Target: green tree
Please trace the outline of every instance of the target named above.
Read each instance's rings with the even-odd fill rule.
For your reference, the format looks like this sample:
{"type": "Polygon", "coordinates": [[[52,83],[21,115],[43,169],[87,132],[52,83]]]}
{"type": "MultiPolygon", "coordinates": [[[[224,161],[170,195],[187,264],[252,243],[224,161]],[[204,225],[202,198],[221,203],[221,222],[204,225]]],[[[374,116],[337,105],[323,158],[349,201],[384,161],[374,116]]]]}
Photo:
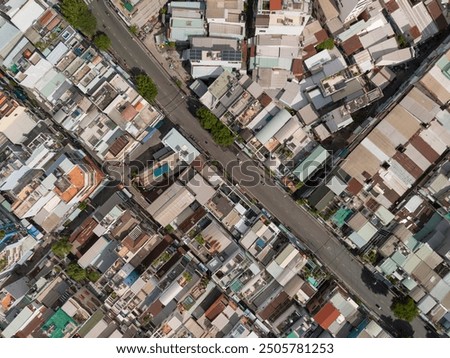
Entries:
{"type": "Polygon", "coordinates": [[[89,9],[86,4],[83,0],[61,0],[60,5],[61,11],[63,15],[71,25],[82,32],[86,35],[90,37],[94,35],[96,30],[96,19],[89,9]]]}
{"type": "Polygon", "coordinates": [[[396,38],[399,48],[404,48],[408,47],[408,43],[406,39],[403,35],[399,35],[397,36],[396,37],[396,38]]]}
{"type": "Polygon", "coordinates": [[[192,274],[186,271],[182,273],[182,275],[186,282],[187,282],[191,281],[192,277],[192,274]]]}
{"type": "Polygon", "coordinates": [[[129,31],[134,35],[137,35],[138,34],[138,30],[139,30],[137,25],[132,25],[129,27],[129,31]]]}
{"type": "Polygon", "coordinates": [[[196,116],[200,119],[200,123],[203,128],[207,130],[211,130],[217,125],[218,119],[205,107],[201,107],[203,108],[198,109],[196,113],[196,116]]]}
{"type": "Polygon", "coordinates": [[[78,209],[82,211],[86,210],[87,206],[87,203],[83,201],[84,202],[80,202],[78,206],[78,209]]]}
{"type": "Polygon", "coordinates": [[[174,230],[173,225],[172,227],[169,223],[165,228],[166,232],[169,233],[169,234],[174,232],[174,230]]]}
{"type": "Polygon", "coordinates": [[[1,260],[0,258],[0,273],[8,264],[8,260],[6,258],[2,258],[1,260]]]}
{"type": "Polygon", "coordinates": [[[138,92],[148,101],[153,103],[158,93],[158,90],[155,84],[151,78],[145,74],[138,74],[134,79],[138,92]]]}
{"type": "Polygon", "coordinates": [[[77,282],[84,281],[82,280],[86,279],[86,270],[82,269],[77,263],[74,262],[69,264],[66,270],[66,272],[69,277],[77,282]]]}
{"type": "Polygon", "coordinates": [[[320,51],[327,49],[333,49],[334,47],[334,42],[333,38],[328,38],[316,46],[316,48],[319,52],[320,51]]]}
{"type": "Polygon", "coordinates": [[[106,34],[102,33],[98,33],[94,38],[93,42],[98,49],[104,51],[108,50],[111,46],[111,41],[109,37],[106,34]]]}
{"type": "Polygon", "coordinates": [[[205,242],[205,241],[202,235],[200,234],[199,234],[195,236],[195,240],[199,245],[203,245],[205,242]]]}
{"type": "Polygon", "coordinates": [[[231,132],[225,125],[220,122],[212,129],[212,135],[215,142],[220,145],[226,147],[232,145],[234,142],[234,136],[231,132]]]}
{"type": "Polygon", "coordinates": [[[6,236],[6,232],[4,230],[0,230],[0,240],[4,238],[6,236]]]}
{"type": "Polygon", "coordinates": [[[408,321],[409,322],[413,320],[419,313],[418,309],[413,299],[408,296],[404,296],[406,297],[398,298],[394,299],[392,304],[391,309],[395,316],[396,317],[402,320],[408,321]]]}
{"type": "Polygon", "coordinates": [[[206,108],[202,107],[196,111],[196,115],[200,121],[201,126],[205,129],[211,132],[214,141],[218,144],[222,146],[229,146],[234,143],[235,137],[233,134],[223,123],[219,121],[215,115],[206,108]]]}
{"type": "Polygon", "coordinates": [[[53,253],[57,256],[62,259],[65,258],[70,251],[72,247],[67,238],[62,238],[54,244],[52,245],[51,249],[53,253]]]}
{"type": "Polygon", "coordinates": [[[95,270],[89,269],[87,270],[86,271],[86,277],[89,281],[94,282],[96,282],[100,277],[101,276],[99,272],[95,270]]]}

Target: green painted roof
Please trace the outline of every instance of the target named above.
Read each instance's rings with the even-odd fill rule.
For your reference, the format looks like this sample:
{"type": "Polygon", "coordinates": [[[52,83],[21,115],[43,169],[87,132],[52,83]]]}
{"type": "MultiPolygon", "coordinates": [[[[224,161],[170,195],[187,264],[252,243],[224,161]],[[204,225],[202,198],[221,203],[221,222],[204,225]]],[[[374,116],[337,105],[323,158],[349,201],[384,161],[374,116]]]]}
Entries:
{"type": "Polygon", "coordinates": [[[73,331],[77,325],[77,324],[66,312],[61,309],[58,309],[53,316],[48,319],[42,327],[42,330],[51,338],[61,338],[65,336],[67,332],[73,331]]]}
{"type": "Polygon", "coordinates": [[[418,233],[415,234],[414,237],[417,241],[421,241],[428,235],[436,229],[437,224],[441,222],[442,218],[441,214],[435,213],[431,218],[418,233]]]}
{"type": "Polygon", "coordinates": [[[406,258],[401,252],[397,251],[391,256],[391,259],[399,266],[401,266],[405,263],[406,259],[406,258]]]}
{"type": "Polygon", "coordinates": [[[332,219],[331,219],[335,224],[337,226],[340,228],[344,225],[347,219],[352,215],[353,211],[349,209],[345,208],[340,208],[332,217],[332,219]]]}
{"type": "Polygon", "coordinates": [[[125,2],[124,5],[125,9],[129,11],[130,12],[132,12],[134,8],[132,4],[128,2],[125,2]]]}
{"type": "Polygon", "coordinates": [[[397,270],[398,266],[397,265],[391,258],[387,258],[383,263],[383,264],[379,266],[385,275],[390,275],[397,270]]]}
{"type": "Polygon", "coordinates": [[[299,166],[298,165],[292,173],[297,176],[301,181],[305,181],[328,159],[329,155],[328,151],[319,145],[319,146],[315,148],[311,154],[304,160],[303,160],[299,166]]]}
{"type": "Polygon", "coordinates": [[[416,281],[410,278],[407,278],[402,281],[402,284],[410,291],[416,287],[418,285],[416,281]]]}

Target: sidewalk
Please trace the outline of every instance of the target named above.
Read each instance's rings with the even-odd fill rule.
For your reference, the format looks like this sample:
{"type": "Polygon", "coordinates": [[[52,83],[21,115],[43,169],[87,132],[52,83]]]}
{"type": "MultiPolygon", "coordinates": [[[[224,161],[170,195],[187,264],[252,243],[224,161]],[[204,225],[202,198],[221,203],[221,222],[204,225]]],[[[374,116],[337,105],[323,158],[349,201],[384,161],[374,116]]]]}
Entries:
{"type": "Polygon", "coordinates": [[[156,25],[152,32],[147,35],[143,41],[135,37],[136,42],[139,42],[145,50],[151,54],[158,62],[167,75],[174,80],[178,80],[182,81],[176,84],[186,95],[190,95],[190,90],[186,84],[191,78],[190,74],[185,71],[181,64],[180,59],[176,50],[173,50],[174,54],[171,56],[170,51],[161,52],[157,47],[154,40],[155,30],[157,31],[161,28],[156,25]]]}

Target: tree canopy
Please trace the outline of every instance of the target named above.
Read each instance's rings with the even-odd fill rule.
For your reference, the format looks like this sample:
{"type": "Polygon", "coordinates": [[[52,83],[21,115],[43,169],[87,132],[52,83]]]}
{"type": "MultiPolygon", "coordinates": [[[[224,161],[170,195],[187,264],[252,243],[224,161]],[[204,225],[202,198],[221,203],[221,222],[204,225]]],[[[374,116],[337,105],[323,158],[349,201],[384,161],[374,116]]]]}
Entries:
{"type": "Polygon", "coordinates": [[[96,46],[99,50],[105,51],[109,49],[111,46],[111,41],[109,37],[105,34],[103,33],[100,33],[96,34],[93,41],[96,46]]]}
{"type": "Polygon", "coordinates": [[[137,35],[139,30],[137,25],[134,24],[130,26],[129,29],[129,30],[132,34],[137,35]]]}
{"type": "Polygon", "coordinates": [[[51,249],[53,253],[57,256],[62,259],[65,258],[70,251],[72,246],[69,242],[67,238],[63,238],[52,245],[51,249]]]}
{"type": "Polygon", "coordinates": [[[158,90],[154,82],[148,75],[144,74],[138,74],[134,79],[138,92],[148,101],[152,103],[154,102],[158,93],[158,90]]]}
{"type": "Polygon", "coordinates": [[[87,269],[86,272],[86,277],[89,281],[94,282],[96,282],[100,277],[101,276],[99,272],[95,270],[89,269],[87,269]]]}
{"type": "Polygon", "coordinates": [[[101,276],[99,272],[94,269],[89,268],[85,269],[81,268],[76,262],[71,262],[67,267],[66,272],[68,276],[77,282],[83,281],[83,280],[87,279],[92,282],[96,282],[101,276]]]}
{"type": "Polygon", "coordinates": [[[328,38],[316,46],[316,49],[319,51],[327,49],[333,49],[334,47],[334,42],[333,38],[328,38]]]}
{"type": "Polygon", "coordinates": [[[67,275],[75,281],[78,282],[83,281],[85,278],[86,280],[86,270],[82,269],[77,263],[74,262],[69,264],[66,270],[67,275]]]}
{"type": "Polygon", "coordinates": [[[202,127],[210,132],[214,140],[217,144],[225,147],[233,144],[235,137],[231,131],[211,112],[205,107],[203,107],[197,110],[196,115],[199,119],[202,127]]]}
{"type": "Polygon", "coordinates": [[[391,308],[395,316],[396,317],[402,320],[408,321],[409,322],[413,320],[417,316],[419,312],[417,306],[412,298],[407,296],[407,297],[400,298],[394,299],[391,308]]]}
{"type": "Polygon", "coordinates": [[[2,258],[1,260],[0,258],[0,273],[8,264],[8,260],[6,258],[2,258]]]}
{"type": "Polygon", "coordinates": [[[61,0],[60,5],[61,11],[63,15],[72,26],[79,30],[86,35],[90,37],[94,35],[96,30],[96,18],[91,12],[86,4],[83,0],[61,0]]]}

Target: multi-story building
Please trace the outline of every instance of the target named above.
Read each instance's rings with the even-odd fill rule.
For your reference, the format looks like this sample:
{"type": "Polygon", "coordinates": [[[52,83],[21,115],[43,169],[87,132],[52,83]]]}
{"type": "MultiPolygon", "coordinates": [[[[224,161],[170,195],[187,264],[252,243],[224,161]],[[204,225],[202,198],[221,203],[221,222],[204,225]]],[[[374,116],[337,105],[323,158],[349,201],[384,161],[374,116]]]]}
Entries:
{"type": "Polygon", "coordinates": [[[206,14],[205,14],[208,25],[208,32],[210,36],[233,38],[243,40],[245,36],[245,25],[244,4],[244,0],[206,0],[206,14]]]}
{"type": "Polygon", "coordinates": [[[336,0],[335,2],[339,12],[339,17],[341,21],[345,24],[357,18],[366,8],[373,0],[336,0]]]}

